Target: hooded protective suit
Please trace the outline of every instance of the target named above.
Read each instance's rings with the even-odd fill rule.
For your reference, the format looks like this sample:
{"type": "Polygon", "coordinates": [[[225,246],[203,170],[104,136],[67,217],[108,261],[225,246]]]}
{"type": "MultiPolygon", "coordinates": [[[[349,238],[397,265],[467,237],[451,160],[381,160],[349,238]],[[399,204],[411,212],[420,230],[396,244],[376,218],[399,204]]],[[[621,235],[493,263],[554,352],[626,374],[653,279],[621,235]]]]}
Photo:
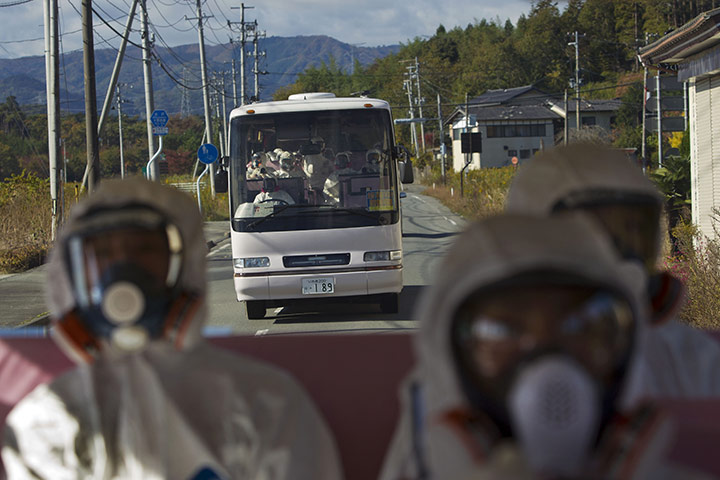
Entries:
{"type": "MultiPolygon", "coordinates": [[[[506,211],[545,216],[558,210],[558,206],[578,200],[588,203],[597,200],[620,203],[628,201],[631,197],[653,199],[661,206],[663,197],[652,182],[620,152],[593,145],[577,144],[551,149],[536,157],[519,170],[512,183],[506,199],[506,211]]],[[[672,318],[681,305],[683,290],[678,280],[674,293],[662,295],[662,290],[650,293],[650,300],[663,312],[652,319],[653,328],[649,329],[646,353],[653,390],[647,393],[665,396],[703,397],[720,395],[720,344],[703,332],[672,318]]],[[[657,241],[647,245],[644,253],[652,271],[660,249],[660,229],[658,229],[657,241]]],[[[576,210],[584,210],[582,204],[576,207],[568,206],[576,210]]],[[[648,221],[652,223],[656,215],[649,215],[648,221]]]]}
{"type": "MultiPolygon", "coordinates": [[[[638,265],[620,260],[610,243],[591,221],[579,214],[566,214],[551,218],[510,215],[499,216],[473,225],[461,235],[451,248],[438,273],[435,283],[424,296],[417,309],[419,330],[415,345],[418,365],[404,387],[401,419],[381,474],[381,479],[421,479],[536,478],[526,463],[527,455],[521,452],[516,438],[494,443],[492,438],[476,431],[473,435],[462,434],[453,420],[461,412],[472,411],[472,406],[465,392],[452,347],[451,330],[454,314],[462,303],[479,289],[488,287],[519,274],[537,271],[555,271],[574,275],[591,285],[605,286],[621,293],[632,305],[636,321],[633,345],[614,405],[618,411],[628,411],[639,403],[638,391],[646,391],[644,351],[647,329],[644,320],[647,314],[644,298],[645,275],[638,265]]],[[[638,441],[625,445],[629,451],[613,452],[606,468],[617,468],[617,463],[632,458],[639,461],[632,466],[638,478],[663,478],[642,476],[655,467],[668,472],[668,466],[659,462],[659,446],[666,445],[671,429],[668,423],[660,421],[645,445],[638,441]]],[[[600,470],[592,469],[599,478],[605,478],[600,470]]],[[[589,455],[588,464],[592,463],[594,453],[589,455]]]]}
{"type": "Polygon", "coordinates": [[[140,179],[103,182],[99,190],[74,208],[49,259],[47,297],[54,323],[53,335],[61,347],[80,364],[77,368],[34,390],[15,407],[8,417],[2,454],[9,478],[81,479],[159,478],[341,479],[340,467],[333,439],[320,415],[303,389],[288,375],[271,366],[212,347],[200,337],[206,314],[206,248],[201,219],[192,198],[174,189],[140,179]],[[106,209],[109,216],[130,205],[147,205],[160,212],[179,230],[182,241],[182,264],[178,283],[184,295],[193,298],[169,325],[163,337],[152,340],[142,349],[128,354],[101,339],[99,351],[87,352],[69,330],[63,330],[62,319],[77,306],[62,247],[67,239],[80,225],[88,212],[106,209]]]}

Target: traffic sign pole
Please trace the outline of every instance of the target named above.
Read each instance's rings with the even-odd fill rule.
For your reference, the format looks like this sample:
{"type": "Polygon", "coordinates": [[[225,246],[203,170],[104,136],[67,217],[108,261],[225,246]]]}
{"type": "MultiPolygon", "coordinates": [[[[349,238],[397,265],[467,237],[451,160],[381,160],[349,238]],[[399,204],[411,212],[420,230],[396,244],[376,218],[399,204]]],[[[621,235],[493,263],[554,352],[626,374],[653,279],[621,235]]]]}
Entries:
{"type": "Polygon", "coordinates": [[[197,153],[198,160],[207,166],[206,167],[203,172],[198,178],[196,183],[198,207],[202,214],[201,192],[200,187],[200,183],[203,176],[208,173],[212,164],[218,159],[218,150],[211,142],[200,146],[197,153]]]}

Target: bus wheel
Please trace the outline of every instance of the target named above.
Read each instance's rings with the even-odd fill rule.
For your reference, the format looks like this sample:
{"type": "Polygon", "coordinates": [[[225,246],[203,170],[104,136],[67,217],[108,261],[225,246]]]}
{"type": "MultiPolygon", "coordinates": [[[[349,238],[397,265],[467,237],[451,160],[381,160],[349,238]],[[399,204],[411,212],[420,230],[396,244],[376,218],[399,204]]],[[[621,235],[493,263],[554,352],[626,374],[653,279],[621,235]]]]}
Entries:
{"type": "Polygon", "coordinates": [[[260,319],[264,318],[266,311],[265,301],[246,301],[246,307],[247,315],[248,319],[260,319]]]}
{"type": "Polygon", "coordinates": [[[380,308],[382,313],[394,314],[399,312],[399,294],[395,293],[384,295],[380,302],[380,308]]]}

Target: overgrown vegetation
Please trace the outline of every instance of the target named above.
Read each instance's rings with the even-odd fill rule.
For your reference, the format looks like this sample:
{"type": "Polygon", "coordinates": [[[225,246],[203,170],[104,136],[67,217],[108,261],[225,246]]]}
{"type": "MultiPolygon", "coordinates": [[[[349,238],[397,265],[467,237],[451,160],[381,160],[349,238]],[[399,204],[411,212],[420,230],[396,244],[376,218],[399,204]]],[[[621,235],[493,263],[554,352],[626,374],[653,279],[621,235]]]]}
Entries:
{"type": "MultiPolygon", "coordinates": [[[[681,313],[682,320],[696,327],[711,329],[720,329],[720,243],[717,230],[715,238],[710,239],[700,234],[694,225],[682,222],[671,231],[676,241],[678,252],[667,259],[665,265],[673,274],[684,281],[687,289],[687,301],[681,313]]],[[[716,210],[715,215],[716,225],[720,225],[720,216],[716,210]]]]}
{"type": "Polygon", "coordinates": [[[50,223],[51,217],[49,189],[49,181],[24,172],[22,174],[10,177],[0,184],[0,243],[0,271],[8,273],[22,271],[41,264],[46,254],[50,244],[50,223]]]}
{"type": "Polygon", "coordinates": [[[475,220],[496,214],[501,213],[504,207],[505,197],[516,168],[510,166],[501,168],[493,168],[469,171],[462,183],[462,196],[461,192],[461,174],[454,172],[448,172],[444,184],[439,169],[432,170],[429,174],[422,177],[423,184],[429,187],[424,193],[437,198],[454,212],[470,220],[475,220]]]}

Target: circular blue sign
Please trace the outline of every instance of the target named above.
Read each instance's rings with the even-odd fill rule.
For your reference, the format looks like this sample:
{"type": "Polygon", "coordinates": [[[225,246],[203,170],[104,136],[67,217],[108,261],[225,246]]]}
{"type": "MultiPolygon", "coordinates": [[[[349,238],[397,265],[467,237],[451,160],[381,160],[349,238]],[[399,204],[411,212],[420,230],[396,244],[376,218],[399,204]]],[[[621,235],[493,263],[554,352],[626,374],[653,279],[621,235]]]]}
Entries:
{"type": "Polygon", "coordinates": [[[197,156],[200,162],[204,164],[212,164],[217,160],[218,156],[218,149],[212,144],[208,143],[204,144],[198,149],[197,156]]]}

